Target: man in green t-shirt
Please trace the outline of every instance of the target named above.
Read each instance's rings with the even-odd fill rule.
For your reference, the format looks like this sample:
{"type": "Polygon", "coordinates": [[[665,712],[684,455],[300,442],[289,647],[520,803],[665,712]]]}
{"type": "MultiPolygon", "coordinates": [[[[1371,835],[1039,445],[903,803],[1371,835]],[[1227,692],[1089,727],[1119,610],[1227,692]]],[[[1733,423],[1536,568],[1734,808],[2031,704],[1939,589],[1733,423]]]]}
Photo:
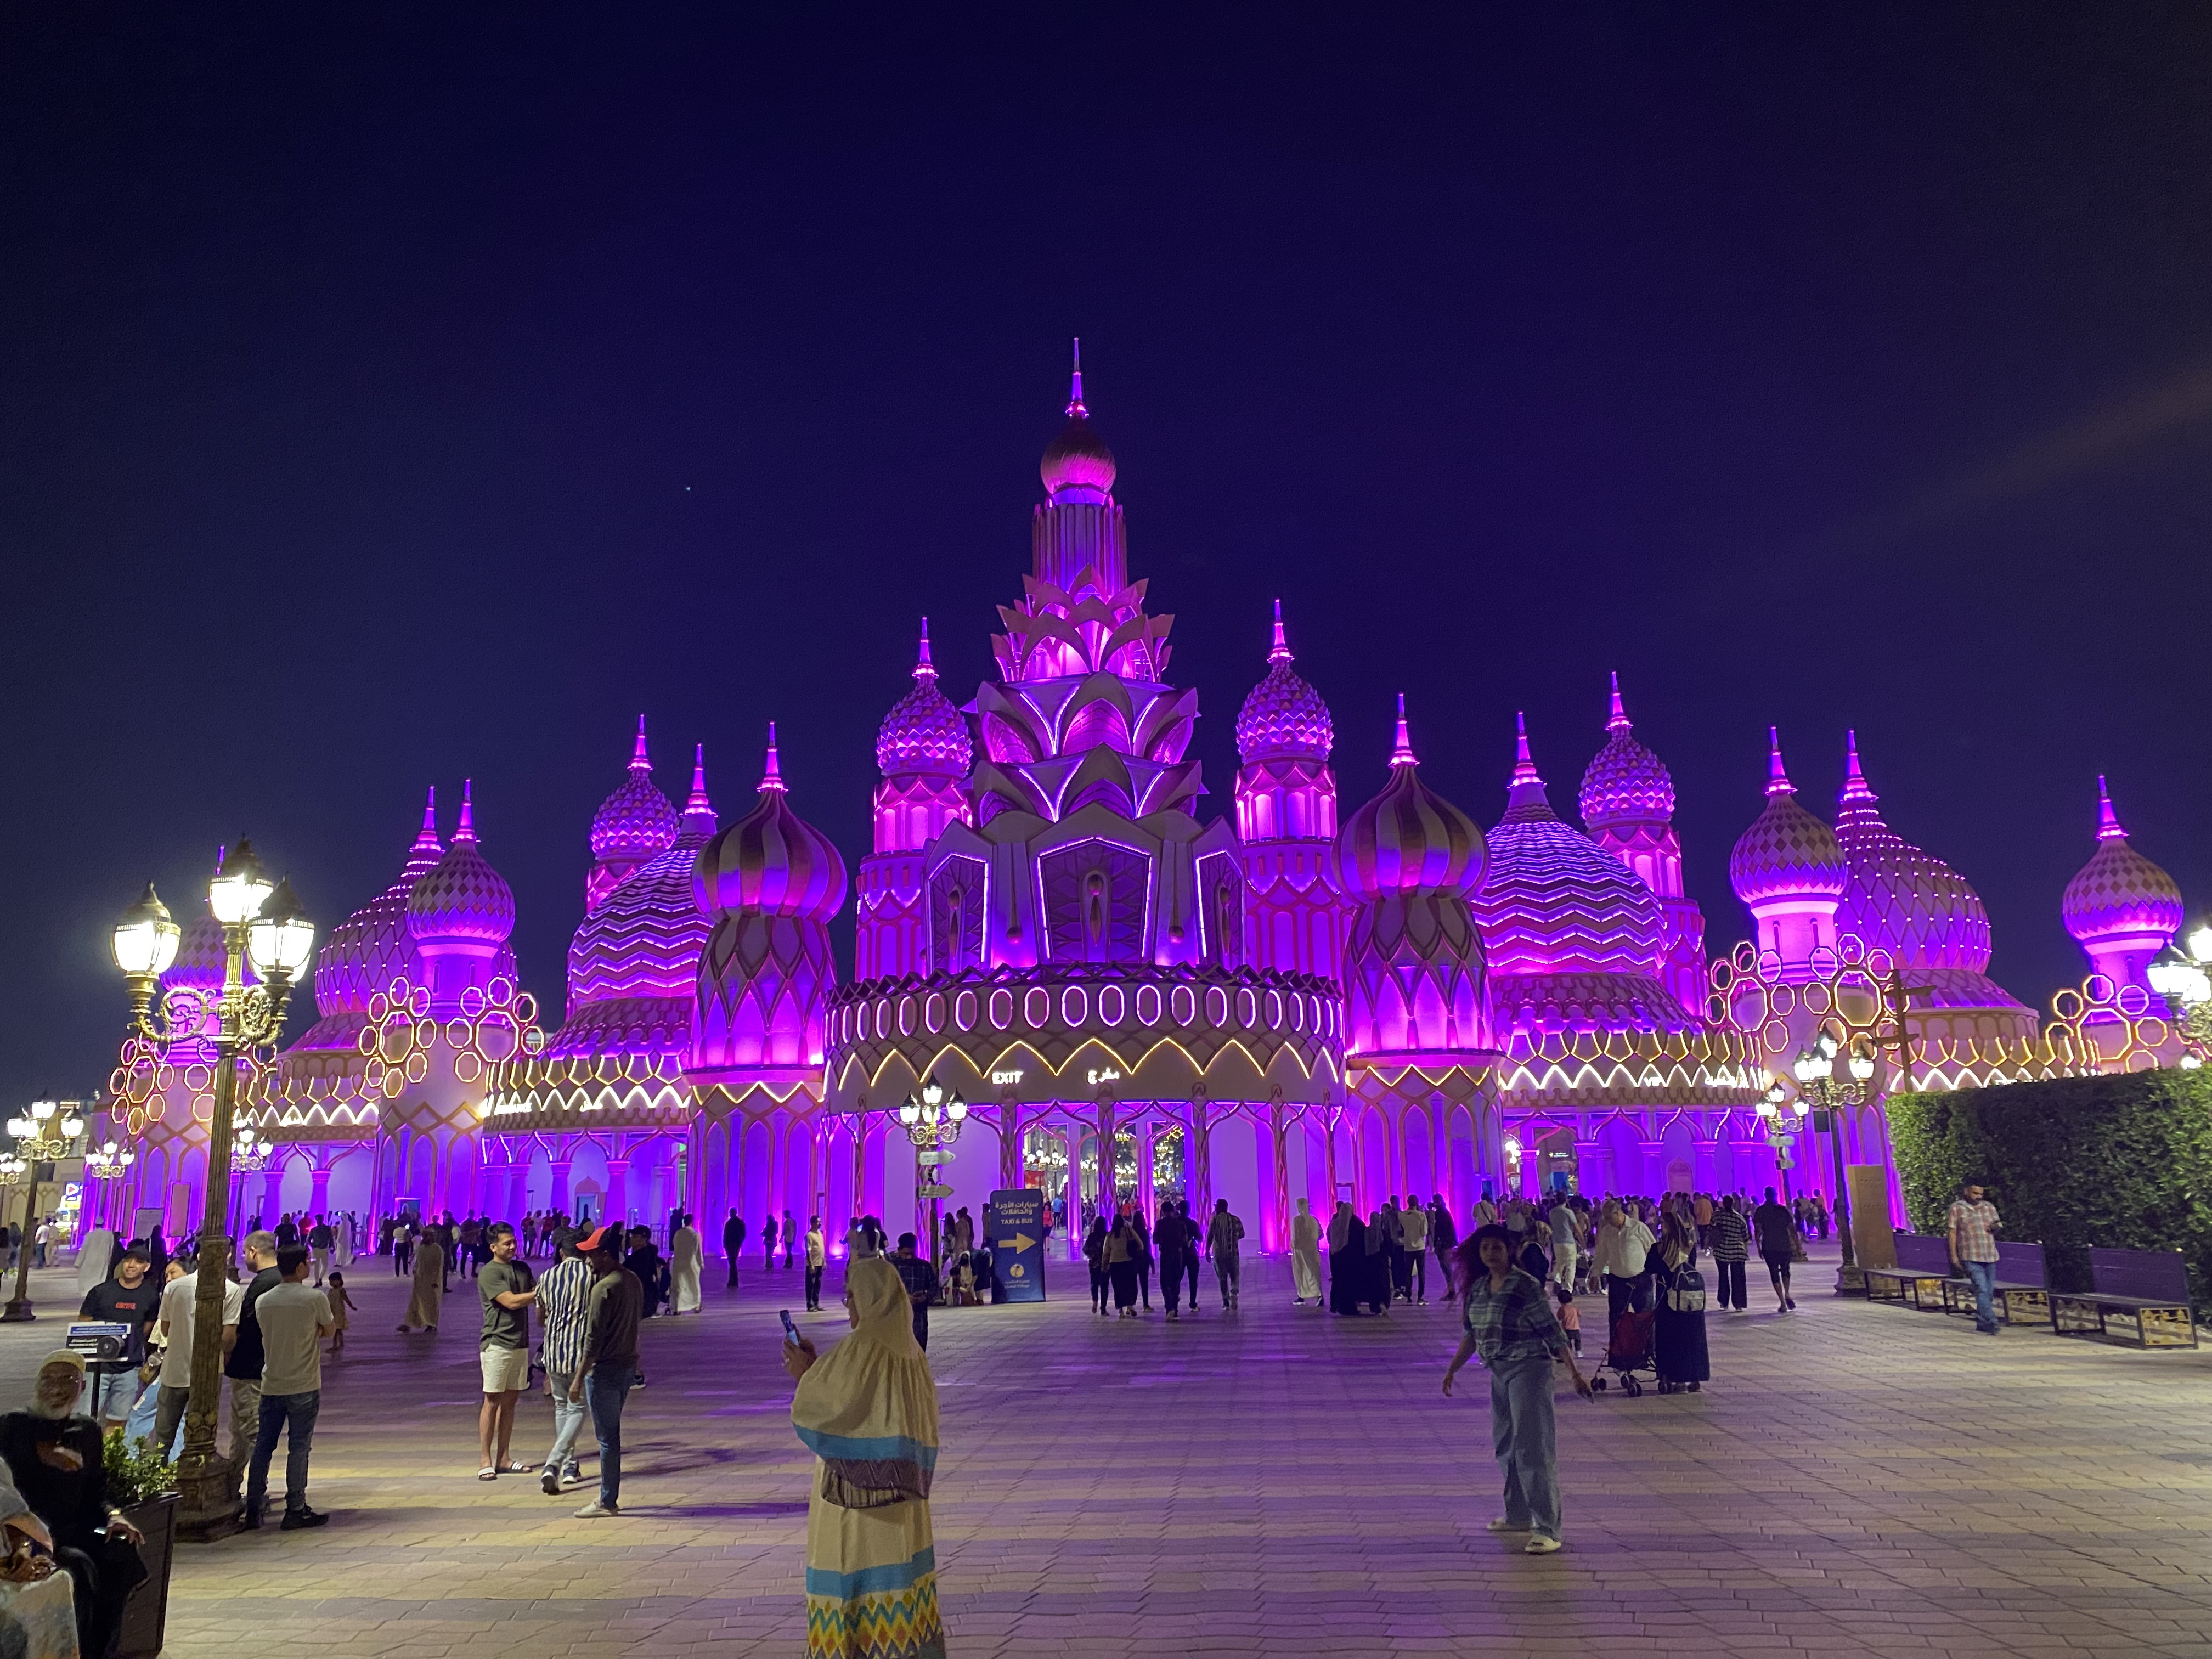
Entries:
{"type": "Polygon", "coordinates": [[[529,1266],[519,1258],[516,1233],[511,1224],[500,1221],[489,1229],[491,1260],[480,1269],[477,1278],[483,1315],[480,1354],[483,1401],[480,1412],[480,1480],[492,1480],[502,1473],[532,1473],[535,1466],[510,1461],[509,1449],[519,1395],[529,1385],[528,1310],[536,1299],[535,1278],[529,1266]]]}

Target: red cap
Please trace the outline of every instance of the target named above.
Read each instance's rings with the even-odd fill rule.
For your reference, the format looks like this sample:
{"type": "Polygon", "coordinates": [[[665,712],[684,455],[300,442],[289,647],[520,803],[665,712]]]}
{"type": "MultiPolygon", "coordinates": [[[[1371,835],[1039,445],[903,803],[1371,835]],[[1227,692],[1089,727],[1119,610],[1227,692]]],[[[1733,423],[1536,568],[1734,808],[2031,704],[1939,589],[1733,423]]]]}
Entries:
{"type": "Polygon", "coordinates": [[[576,1239],[575,1247],[580,1254],[587,1254],[597,1250],[605,1240],[610,1231],[609,1226],[603,1222],[599,1227],[576,1239]]]}

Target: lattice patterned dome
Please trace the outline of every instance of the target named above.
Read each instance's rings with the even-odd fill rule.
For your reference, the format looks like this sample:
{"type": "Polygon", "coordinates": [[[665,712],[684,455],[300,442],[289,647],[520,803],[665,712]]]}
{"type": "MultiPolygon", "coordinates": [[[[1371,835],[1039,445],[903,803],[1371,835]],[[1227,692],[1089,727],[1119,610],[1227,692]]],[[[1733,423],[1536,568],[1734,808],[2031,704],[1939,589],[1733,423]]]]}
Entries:
{"type": "Polygon", "coordinates": [[[738,909],[826,921],[841,908],[848,885],[845,865],[833,842],[791,810],[779,769],[775,726],[771,722],[765,772],[754,810],[708,842],[699,853],[693,872],[694,901],[702,912],[713,916],[738,909]]]}
{"type": "Polygon", "coordinates": [[[1286,644],[1279,599],[1275,604],[1273,644],[1267,676],[1247,695],[1236,723],[1235,734],[1240,761],[1245,763],[1277,757],[1327,758],[1334,744],[1332,714],[1316,690],[1292,669],[1293,657],[1286,644]]]}
{"type": "Polygon", "coordinates": [[[1656,900],[1650,889],[1622,862],[1557,817],[1530,757],[1524,721],[1516,715],[1516,757],[1505,815],[1486,837],[1487,872],[1470,901],[1492,975],[1563,973],[1656,975],[1663,951],[1663,927],[1656,900]]]}
{"type": "Polygon", "coordinates": [[[1419,781],[1417,763],[1408,742],[1402,694],[1389,779],[1381,792],[1347,819],[1338,840],[1338,865],[1345,890],[1354,898],[1370,899],[1390,894],[1475,890],[1484,878],[1486,850],[1483,835],[1474,819],[1419,781]]]}
{"type": "Polygon", "coordinates": [[[647,752],[644,719],[641,714],[625,781],[603,801],[594,816],[589,835],[592,856],[599,860],[646,860],[673,845],[679,830],[677,809],[652,781],[652,767],[647,752]]]}
{"type": "Polygon", "coordinates": [[[420,830],[397,881],[334,927],[318,955],[314,980],[317,1009],[322,1017],[366,1012],[371,999],[398,976],[420,983],[419,960],[408,925],[408,902],[416,883],[435,866],[445,851],[436,825],[434,786],[430,789],[420,830]]]}
{"type": "Polygon", "coordinates": [[[938,687],[938,677],[932,663],[927,619],[923,619],[917,665],[913,672],[914,685],[889,712],[879,728],[875,753],[879,769],[885,777],[916,774],[964,777],[973,761],[972,740],[964,717],[938,687]]]}
{"type": "Polygon", "coordinates": [[[516,918],[515,897],[507,884],[481,856],[473,824],[471,783],[465,781],[460,816],[452,843],[435,865],[416,882],[407,901],[408,929],[415,941],[486,940],[504,943],[512,935],[516,918]]]}
{"type": "Polygon", "coordinates": [[[2104,777],[2100,776],[2098,847],[2091,859],[2066,885],[2062,902],[2062,915],[2069,933],[2084,944],[2126,936],[2171,938],[2180,927],[2185,916],[2180,890],[2167,872],[2131,848],[2118,821],[2104,777]]]}
{"type": "Polygon", "coordinates": [[[1834,830],[1845,858],[1850,879],[1835,919],[1838,933],[1855,934],[1868,946],[1886,946],[1907,969],[1985,971],[1991,955],[1991,933],[1987,912],[1972,886],[1943,860],[1904,841],[1887,827],[1876,808],[1877,797],[1863,778],[1853,732],[1847,736],[1847,774],[1834,830]]]}
{"type": "Polygon", "coordinates": [[[1843,851],[1832,829],[1798,804],[1783,764],[1777,733],[1770,728],[1770,777],[1767,807],[1734,845],[1729,860],[1730,884],[1738,898],[1747,905],[1774,900],[1839,898],[1847,885],[1848,874],[1843,851]]]}
{"type": "Polygon", "coordinates": [[[1616,674],[1613,676],[1607,743],[1587,766],[1577,794],[1580,814],[1585,823],[1595,827],[1614,823],[1671,820],[1676,798],[1669,773],[1656,755],[1632,737],[1632,726],[1625,712],[1616,674]]]}
{"type": "Polygon", "coordinates": [[[568,960],[568,997],[573,1024],[581,1004],[606,999],[691,998],[695,993],[698,959],[712,924],[693,897],[693,870],[699,851],[715,834],[715,818],[705,789],[702,750],[696,751],[693,785],[676,842],[635,870],[586,915],[573,937],[568,960]]]}

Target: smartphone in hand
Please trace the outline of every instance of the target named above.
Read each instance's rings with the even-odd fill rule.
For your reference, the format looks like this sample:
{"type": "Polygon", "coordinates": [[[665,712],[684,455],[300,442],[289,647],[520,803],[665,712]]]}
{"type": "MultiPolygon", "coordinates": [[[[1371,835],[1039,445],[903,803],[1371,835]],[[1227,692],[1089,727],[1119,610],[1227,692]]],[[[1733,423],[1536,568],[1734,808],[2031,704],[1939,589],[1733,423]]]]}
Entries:
{"type": "Polygon", "coordinates": [[[801,1339],[789,1311],[787,1309],[779,1310],[779,1316],[784,1330],[786,1341],[793,1348],[800,1346],[801,1339]]]}

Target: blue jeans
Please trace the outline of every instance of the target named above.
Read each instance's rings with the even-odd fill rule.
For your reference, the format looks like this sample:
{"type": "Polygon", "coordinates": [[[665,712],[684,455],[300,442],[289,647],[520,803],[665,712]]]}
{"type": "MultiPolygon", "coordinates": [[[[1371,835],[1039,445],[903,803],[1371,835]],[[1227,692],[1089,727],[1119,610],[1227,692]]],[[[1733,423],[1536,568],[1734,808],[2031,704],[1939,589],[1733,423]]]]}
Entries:
{"type": "Polygon", "coordinates": [[[281,1431],[288,1441],[285,1504],[288,1513],[307,1509],[307,1487],[313,1435],[319,1408],[319,1390],[283,1395],[263,1395],[260,1400],[258,1432],[249,1465],[246,1498],[247,1510],[258,1512],[265,1509],[269,1468],[281,1431]]]}
{"type": "Polygon", "coordinates": [[[1976,1328],[1982,1332],[1995,1332],[2000,1328],[1994,1310],[1994,1288],[1997,1262],[1966,1261],[1960,1264],[1966,1276],[1974,1286],[1976,1300],[1976,1328]]]}
{"type": "Polygon", "coordinates": [[[599,1503],[611,1510],[618,1506],[621,1475],[621,1424],[623,1411],[637,1372],[635,1364],[602,1362],[596,1364],[586,1380],[586,1396],[599,1447],[599,1503]]]}
{"type": "Polygon", "coordinates": [[[577,1461],[574,1448],[588,1411],[585,1401],[570,1401],[569,1392],[574,1381],[574,1373],[549,1372],[548,1380],[551,1391],[556,1431],[552,1446],[544,1458],[544,1470],[557,1474],[577,1461]]]}
{"type": "Polygon", "coordinates": [[[1557,1478],[1553,1358],[1547,1354],[1504,1362],[1490,1370],[1494,1450],[1504,1480],[1504,1519],[1509,1524],[1553,1540],[1560,1536],[1560,1499],[1557,1478]]]}

